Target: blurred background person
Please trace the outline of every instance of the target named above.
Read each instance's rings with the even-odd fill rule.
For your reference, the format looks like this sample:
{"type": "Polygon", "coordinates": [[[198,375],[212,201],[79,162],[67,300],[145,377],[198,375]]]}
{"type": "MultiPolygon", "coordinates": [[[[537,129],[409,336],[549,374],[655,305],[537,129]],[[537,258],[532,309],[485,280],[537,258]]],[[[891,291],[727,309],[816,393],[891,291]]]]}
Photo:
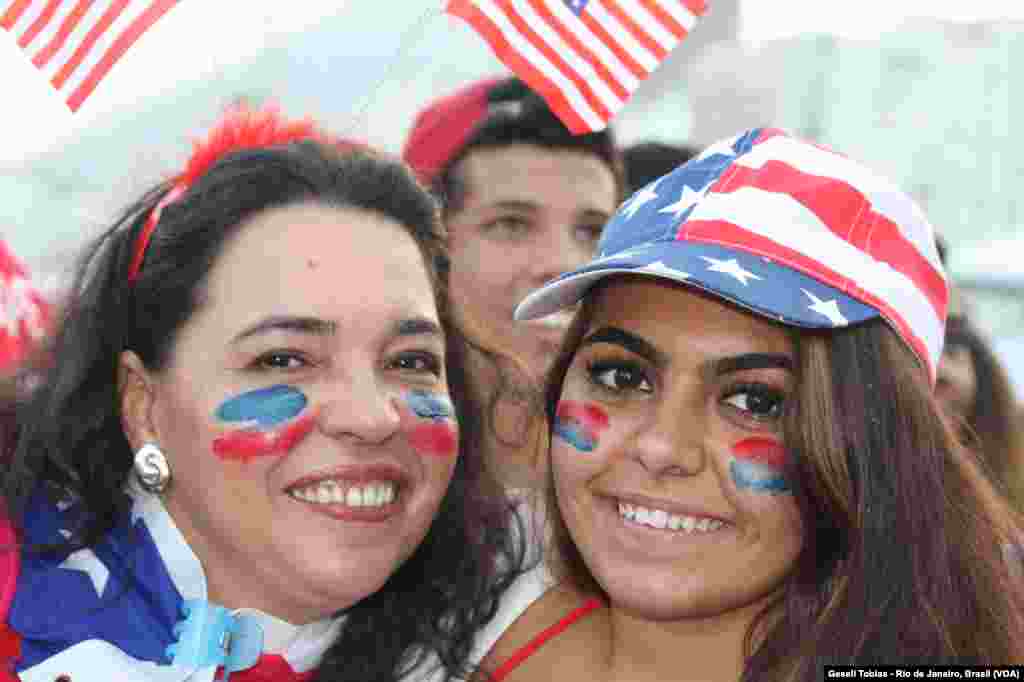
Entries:
{"type": "Polygon", "coordinates": [[[687,145],[681,145],[656,142],[641,142],[626,147],[623,151],[623,163],[625,194],[630,195],[656,179],[670,172],[699,153],[697,148],[687,145]]]}
{"type": "Polygon", "coordinates": [[[552,362],[572,315],[561,313],[527,325],[513,322],[513,308],[523,296],[565,271],[578,267],[592,258],[604,224],[617,206],[621,189],[619,156],[612,130],[573,136],[542,100],[517,78],[481,80],[435,101],[417,115],[402,156],[441,199],[443,216],[449,235],[448,287],[454,316],[479,342],[481,351],[471,364],[473,382],[482,399],[491,402],[494,438],[487,450],[495,474],[508,483],[519,485],[532,480],[530,438],[523,435],[533,386],[552,362]],[[486,362],[488,351],[501,358],[501,363],[486,362]]]}
{"type": "MultiPolygon", "coordinates": [[[[939,363],[935,395],[946,414],[952,419],[962,441],[980,455],[992,476],[1008,495],[1017,510],[1024,512],[1024,436],[1017,397],[1007,372],[984,334],[971,320],[969,306],[957,286],[950,286],[950,316],[947,323],[944,349],[939,363]]],[[[936,242],[938,253],[944,265],[948,263],[950,249],[945,239],[937,235],[936,242]]]]}
{"type": "Polygon", "coordinates": [[[945,347],[939,364],[935,395],[945,411],[953,420],[964,443],[980,454],[991,473],[1010,497],[1018,511],[1024,512],[1024,441],[1022,437],[1019,410],[1012,386],[1005,370],[982,333],[973,326],[967,317],[951,317],[947,325],[945,347]]]}

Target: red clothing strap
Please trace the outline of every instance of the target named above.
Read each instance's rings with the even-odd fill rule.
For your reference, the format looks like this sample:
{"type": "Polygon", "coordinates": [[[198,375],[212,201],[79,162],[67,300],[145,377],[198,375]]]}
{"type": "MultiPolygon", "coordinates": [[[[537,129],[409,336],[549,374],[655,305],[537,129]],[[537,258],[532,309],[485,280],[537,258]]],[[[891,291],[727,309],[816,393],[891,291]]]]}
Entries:
{"type": "Polygon", "coordinates": [[[574,623],[592,611],[602,606],[602,602],[596,598],[591,598],[581,606],[572,611],[559,621],[544,630],[524,646],[519,649],[502,664],[497,669],[489,679],[493,682],[501,682],[513,670],[533,654],[548,641],[561,633],[574,623]]]}

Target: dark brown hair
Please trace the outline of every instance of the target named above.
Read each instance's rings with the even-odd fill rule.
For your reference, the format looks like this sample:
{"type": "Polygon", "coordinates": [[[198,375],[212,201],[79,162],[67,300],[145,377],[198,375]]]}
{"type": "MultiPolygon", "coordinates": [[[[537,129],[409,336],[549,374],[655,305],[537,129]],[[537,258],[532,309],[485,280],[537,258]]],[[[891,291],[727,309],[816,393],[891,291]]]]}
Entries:
{"type": "MultiPolygon", "coordinates": [[[[785,584],[748,633],[743,682],[785,681],[815,682],[823,677],[823,664],[976,663],[1003,664],[1024,662],[1024,583],[1004,558],[1004,548],[1020,541],[1019,520],[982,471],[978,461],[960,445],[938,409],[925,371],[895,333],[881,319],[830,333],[792,331],[798,360],[797,387],[784,421],[785,442],[793,455],[791,475],[806,534],[804,545],[785,584]]],[[[589,293],[548,379],[544,406],[552,424],[564,377],[592,317],[600,285],[589,293]]],[[[581,591],[602,594],[558,513],[550,515],[560,571],[581,591]]],[[[550,504],[556,505],[553,490],[548,493],[550,504]]]]}

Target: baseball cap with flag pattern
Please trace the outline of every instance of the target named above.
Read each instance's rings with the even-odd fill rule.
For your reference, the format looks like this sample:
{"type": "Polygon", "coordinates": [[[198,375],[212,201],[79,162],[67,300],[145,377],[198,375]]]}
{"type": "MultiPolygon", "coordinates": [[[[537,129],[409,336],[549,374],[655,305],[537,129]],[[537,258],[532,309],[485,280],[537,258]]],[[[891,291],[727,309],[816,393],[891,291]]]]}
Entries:
{"type": "Polygon", "coordinates": [[[595,261],[564,274],[527,296],[516,309],[516,319],[534,319],[576,303],[600,280],[615,273],[652,276],[690,285],[783,324],[809,328],[841,328],[881,317],[900,335],[934,378],[941,351],[949,294],[931,226],[913,199],[885,179],[833,150],[795,138],[783,130],[755,129],[712,145],[692,160],[640,189],[621,205],[603,231],[595,261]]]}

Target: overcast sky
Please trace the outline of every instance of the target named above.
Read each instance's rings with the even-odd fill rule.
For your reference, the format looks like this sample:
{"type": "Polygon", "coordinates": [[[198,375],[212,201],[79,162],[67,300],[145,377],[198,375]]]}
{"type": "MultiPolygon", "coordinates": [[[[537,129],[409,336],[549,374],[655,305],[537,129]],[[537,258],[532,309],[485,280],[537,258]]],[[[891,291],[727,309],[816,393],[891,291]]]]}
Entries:
{"type": "MultiPolygon", "coordinates": [[[[127,98],[147,97],[172,89],[179,78],[200,79],[215,73],[220,67],[243,59],[315,23],[326,14],[342,14],[354,0],[294,0],[284,5],[276,0],[183,0],[129,51],[80,110],[72,116],[56,93],[45,83],[6,33],[0,30],[0,66],[7,104],[0,115],[0,165],[16,163],[55,145],[95,121],[128,104],[127,98]]],[[[850,37],[871,38],[911,17],[926,16],[967,21],[1008,17],[1024,18],[1024,2],[1017,0],[861,0],[855,3],[815,0],[742,0],[742,38],[754,42],[791,36],[797,33],[827,31],[850,37]]],[[[432,9],[439,12],[444,0],[402,0],[401,4],[383,2],[381,12],[406,11],[421,18],[432,9]]]]}

